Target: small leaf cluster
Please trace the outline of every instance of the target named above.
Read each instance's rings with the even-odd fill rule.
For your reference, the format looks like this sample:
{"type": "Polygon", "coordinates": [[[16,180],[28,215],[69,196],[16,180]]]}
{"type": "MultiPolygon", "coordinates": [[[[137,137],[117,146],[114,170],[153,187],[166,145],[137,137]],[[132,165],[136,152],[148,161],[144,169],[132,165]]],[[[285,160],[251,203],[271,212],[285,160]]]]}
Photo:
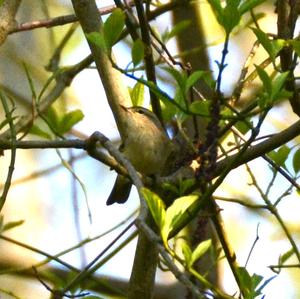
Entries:
{"type": "Polygon", "coordinates": [[[254,273],[252,276],[249,273],[246,268],[242,267],[238,267],[238,274],[241,284],[242,290],[243,288],[243,294],[245,299],[252,299],[256,298],[261,295],[262,295],[262,291],[269,282],[275,278],[275,276],[272,277],[264,281],[262,285],[260,286],[259,286],[263,280],[263,276],[258,275],[254,273]]]}
{"type": "MultiPolygon", "coordinates": [[[[164,68],[164,70],[168,72],[173,78],[176,82],[176,88],[175,93],[174,100],[178,105],[178,107],[182,107],[192,113],[204,116],[209,116],[209,101],[195,101],[189,105],[187,99],[188,94],[191,89],[198,81],[202,79],[209,87],[213,88],[215,83],[212,79],[210,73],[202,70],[196,71],[189,75],[186,74],[186,72],[179,71],[173,68],[164,68]]],[[[178,116],[184,119],[187,115],[181,111],[177,111],[178,116]]]]}
{"type": "MultiPolygon", "coordinates": [[[[291,148],[286,145],[282,145],[279,149],[275,151],[276,150],[271,151],[268,155],[277,165],[284,168],[284,169],[288,170],[286,163],[291,153],[291,148]]],[[[292,165],[295,175],[299,174],[300,170],[300,148],[299,148],[295,150],[297,151],[293,151],[292,161],[292,165]]]]}
{"type": "Polygon", "coordinates": [[[241,19],[243,15],[262,3],[265,1],[263,0],[248,0],[244,1],[238,0],[228,0],[224,1],[218,0],[208,0],[208,1],[212,8],[218,22],[224,29],[227,37],[237,25],[239,25],[241,19]],[[225,2],[225,6],[223,8],[222,3],[225,2]]]}
{"type": "Polygon", "coordinates": [[[256,70],[259,77],[262,82],[263,86],[263,92],[258,99],[258,105],[263,109],[267,109],[272,107],[274,103],[283,98],[286,97],[290,96],[290,92],[287,91],[284,87],[289,75],[289,72],[280,73],[280,74],[273,79],[272,79],[264,69],[259,66],[256,66],[256,70]]]}
{"type": "MultiPolygon", "coordinates": [[[[50,107],[47,111],[47,112],[44,119],[49,127],[55,134],[59,136],[63,136],[65,133],[69,132],[72,127],[79,122],[84,118],[84,115],[82,111],[78,109],[69,112],[61,113],[63,114],[58,113],[54,107],[50,107]]],[[[33,125],[30,130],[30,133],[47,139],[51,139],[51,135],[40,127],[36,125],[33,125]]]]}
{"type": "MultiPolygon", "coordinates": [[[[168,240],[171,233],[179,227],[185,217],[185,214],[188,213],[188,209],[199,199],[199,196],[194,194],[186,196],[182,196],[176,199],[167,209],[162,199],[156,194],[150,190],[146,188],[142,188],[142,193],[147,203],[152,216],[154,220],[160,231],[161,237],[165,247],[172,254],[168,244],[168,240]]],[[[202,242],[192,251],[189,245],[185,242],[182,243],[182,252],[184,257],[186,269],[190,269],[193,265],[211,246],[211,240],[207,240],[202,242]]]]}
{"type": "Polygon", "coordinates": [[[100,32],[92,32],[88,34],[87,35],[87,39],[98,46],[103,50],[104,50],[108,53],[110,53],[112,48],[117,42],[119,39],[125,25],[125,15],[123,11],[117,7],[105,21],[103,26],[103,30],[100,32]]]}

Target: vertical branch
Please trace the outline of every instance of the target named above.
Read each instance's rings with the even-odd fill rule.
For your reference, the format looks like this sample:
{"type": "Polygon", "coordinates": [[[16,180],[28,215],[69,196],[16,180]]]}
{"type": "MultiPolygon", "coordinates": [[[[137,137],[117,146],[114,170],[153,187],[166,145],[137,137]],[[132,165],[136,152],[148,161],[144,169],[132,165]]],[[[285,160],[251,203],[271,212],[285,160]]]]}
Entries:
{"type": "MultiPolygon", "coordinates": [[[[277,22],[278,38],[287,40],[289,39],[293,39],[295,27],[298,15],[299,7],[299,1],[297,0],[290,1],[282,0],[277,0],[277,11],[278,17],[277,22]]],[[[280,58],[281,68],[283,72],[290,71],[289,77],[286,84],[286,89],[292,92],[292,95],[289,100],[292,108],[295,113],[300,117],[300,97],[295,85],[295,78],[293,73],[295,66],[293,59],[293,51],[292,47],[284,47],[280,52],[280,58]]]]}
{"type": "MultiPolygon", "coordinates": [[[[107,54],[99,47],[93,43],[88,41],[93,57],[107,97],[108,102],[114,115],[120,134],[122,138],[126,135],[124,123],[126,122],[124,112],[120,105],[121,104],[125,106],[130,106],[131,102],[128,90],[123,84],[120,72],[113,68],[112,64],[107,54]]],[[[102,28],[103,23],[99,15],[95,0],[72,0],[75,13],[78,18],[85,35],[92,32],[99,32],[102,28]]]]}
{"type": "Polygon", "coordinates": [[[15,18],[18,8],[20,4],[21,0],[4,0],[6,1],[2,1],[0,8],[0,45],[4,43],[6,39],[7,36],[12,28],[14,28],[16,23],[15,18]]]}
{"type": "MultiPolygon", "coordinates": [[[[149,26],[146,14],[145,14],[143,6],[142,1],[138,0],[135,0],[135,3],[139,21],[140,24],[142,40],[144,44],[145,48],[145,57],[144,57],[147,79],[147,80],[152,82],[156,85],[156,80],[155,65],[154,63],[152,50],[151,43],[151,39],[149,30],[148,26],[149,26]]],[[[150,95],[151,103],[153,111],[157,116],[160,121],[162,122],[162,114],[159,100],[157,96],[150,90],[150,95]]]]}

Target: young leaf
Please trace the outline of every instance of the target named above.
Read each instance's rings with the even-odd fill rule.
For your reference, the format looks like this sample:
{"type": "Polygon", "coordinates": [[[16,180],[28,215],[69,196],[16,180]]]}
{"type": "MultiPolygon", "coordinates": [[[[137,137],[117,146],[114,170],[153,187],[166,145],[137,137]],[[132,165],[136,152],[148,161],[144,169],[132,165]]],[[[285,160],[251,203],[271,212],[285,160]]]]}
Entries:
{"type": "Polygon", "coordinates": [[[54,130],[58,131],[61,119],[60,118],[57,112],[54,107],[50,106],[47,110],[46,115],[47,120],[50,125],[54,130]]]}
{"type": "Polygon", "coordinates": [[[286,43],[284,40],[280,39],[274,40],[270,40],[267,34],[264,32],[256,28],[251,28],[252,30],[255,34],[257,38],[260,43],[264,48],[270,56],[273,61],[274,61],[276,57],[279,52],[286,44],[286,43]]]}
{"type": "Polygon", "coordinates": [[[118,40],[125,24],[125,15],[123,11],[121,9],[117,8],[111,14],[107,19],[104,24],[103,27],[103,31],[106,44],[107,48],[110,50],[113,46],[118,40]]]}
{"type": "Polygon", "coordinates": [[[298,56],[299,58],[300,56],[300,41],[298,40],[291,40],[287,42],[289,43],[287,44],[291,45],[298,56]]]}
{"type": "Polygon", "coordinates": [[[279,261],[279,265],[283,265],[295,252],[293,248],[290,249],[281,256],[280,255],[279,261]]]}
{"type": "Polygon", "coordinates": [[[36,125],[32,125],[29,131],[29,133],[46,139],[51,139],[51,135],[36,125]]]}
{"type": "Polygon", "coordinates": [[[22,220],[18,220],[20,221],[12,221],[7,223],[2,226],[1,233],[16,227],[21,225],[26,221],[22,220]]]}
{"type": "Polygon", "coordinates": [[[211,240],[209,239],[210,240],[206,240],[200,243],[192,253],[189,266],[191,267],[200,257],[204,255],[207,250],[211,247],[211,240]]]}
{"type": "Polygon", "coordinates": [[[180,223],[182,217],[186,211],[199,197],[198,195],[187,195],[189,196],[184,196],[176,199],[173,203],[167,210],[165,216],[165,221],[161,231],[163,241],[166,243],[170,232],[180,223]]]}
{"type": "Polygon", "coordinates": [[[240,0],[227,0],[227,2],[226,6],[223,11],[223,22],[224,22],[223,26],[227,35],[239,24],[241,17],[241,15],[238,9],[238,7],[240,0]]]}
{"type": "Polygon", "coordinates": [[[130,96],[131,98],[132,106],[142,106],[142,105],[144,102],[144,84],[137,82],[131,90],[130,88],[130,96]]]}
{"type": "Polygon", "coordinates": [[[298,173],[300,170],[300,147],[295,153],[293,157],[293,166],[295,173],[298,173]]]}
{"type": "Polygon", "coordinates": [[[266,1],[264,0],[249,0],[247,1],[243,1],[239,7],[239,11],[241,15],[242,15],[249,11],[255,7],[263,3],[264,2],[266,1]]]}
{"type": "Polygon", "coordinates": [[[200,71],[202,70],[194,72],[187,78],[186,82],[185,89],[186,94],[192,86],[194,86],[197,81],[209,73],[205,71],[200,71]]]}
{"type": "Polygon", "coordinates": [[[273,81],[272,84],[272,92],[271,97],[273,101],[274,101],[280,98],[281,94],[281,92],[288,77],[289,73],[289,71],[279,74],[273,81]]]}
{"type": "Polygon", "coordinates": [[[250,128],[246,123],[245,121],[239,121],[235,124],[235,128],[239,130],[239,132],[245,135],[250,129],[250,128]]]}
{"type": "Polygon", "coordinates": [[[143,40],[137,39],[134,43],[131,51],[132,61],[135,67],[142,62],[142,61],[144,57],[144,45],[142,41],[143,40]]]}
{"type": "Polygon", "coordinates": [[[192,253],[191,249],[188,244],[187,242],[182,242],[181,246],[182,252],[184,256],[184,259],[187,266],[187,268],[189,268],[191,263],[190,260],[191,262],[192,253]]]}
{"type": "Polygon", "coordinates": [[[269,76],[265,70],[259,66],[255,65],[256,69],[257,72],[259,77],[263,84],[263,86],[268,95],[271,97],[272,91],[272,82],[269,76]]]}
{"type": "Polygon", "coordinates": [[[189,111],[196,114],[204,116],[210,116],[210,101],[193,101],[189,107],[189,111]]]}
{"type": "Polygon", "coordinates": [[[78,109],[76,110],[74,110],[67,113],[63,116],[60,122],[59,131],[60,134],[62,134],[66,133],[76,124],[81,121],[84,117],[84,115],[82,111],[78,109]]]}
{"type": "Polygon", "coordinates": [[[271,159],[277,164],[285,168],[285,163],[287,159],[291,149],[288,146],[284,145],[281,147],[280,147],[278,151],[273,151],[268,154],[271,159]]]}
{"type": "Polygon", "coordinates": [[[166,215],[165,209],[165,205],[161,198],[156,194],[150,190],[146,188],[142,188],[141,191],[147,203],[153,218],[158,227],[161,229],[165,221],[165,213],[166,215]]]}

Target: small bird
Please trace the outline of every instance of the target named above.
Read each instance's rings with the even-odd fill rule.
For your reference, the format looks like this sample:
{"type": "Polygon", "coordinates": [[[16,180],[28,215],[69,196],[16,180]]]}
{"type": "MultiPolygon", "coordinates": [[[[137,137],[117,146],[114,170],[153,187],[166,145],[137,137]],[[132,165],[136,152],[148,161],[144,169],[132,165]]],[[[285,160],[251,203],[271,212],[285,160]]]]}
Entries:
{"type": "MultiPolygon", "coordinates": [[[[167,160],[173,150],[173,145],[161,124],[156,115],[149,110],[139,106],[131,107],[127,107],[121,106],[127,115],[125,126],[125,130],[126,134],[120,149],[129,160],[138,172],[144,175],[155,175],[162,174],[167,160]]],[[[129,196],[132,184],[130,180],[124,176],[118,175],[112,190],[107,200],[106,204],[109,205],[116,203],[122,204],[122,203],[126,202],[129,196]]]]}

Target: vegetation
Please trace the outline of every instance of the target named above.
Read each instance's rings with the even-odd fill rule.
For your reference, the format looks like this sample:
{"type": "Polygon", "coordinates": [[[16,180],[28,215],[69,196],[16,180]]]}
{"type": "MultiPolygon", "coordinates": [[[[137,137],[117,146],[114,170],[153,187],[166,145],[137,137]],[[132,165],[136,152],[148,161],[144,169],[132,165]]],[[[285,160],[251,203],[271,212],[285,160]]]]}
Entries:
{"type": "Polygon", "coordinates": [[[97,8],[95,1],[73,0],[65,5],[57,1],[43,1],[33,8],[28,1],[2,0],[0,4],[0,31],[2,79],[0,84],[1,114],[0,137],[2,180],[0,203],[0,236],[3,255],[0,259],[1,273],[0,297],[15,298],[169,298],[260,298],[281,293],[283,284],[289,285],[279,297],[294,298],[299,293],[297,278],[300,262],[298,216],[299,201],[300,151],[299,145],[300,125],[300,102],[297,65],[300,54],[300,43],[295,31],[299,10],[297,2],[278,0],[275,4],[262,0],[232,0],[114,1],[114,5],[97,8]],[[154,112],[174,142],[181,144],[167,176],[140,176],[112,139],[105,136],[109,121],[105,119],[107,102],[121,137],[128,135],[122,106],[144,106],[154,112]],[[136,187],[140,202],[138,211],[133,196],[124,205],[104,206],[109,189],[106,183],[107,166],[116,172],[128,177],[136,187]],[[128,264],[127,247],[134,248],[135,256],[126,281],[112,275],[114,260],[128,264]],[[168,272],[172,283],[155,282],[155,273],[168,272]],[[84,43],[89,45],[88,54],[77,54],[84,43]],[[97,83],[100,79],[104,91],[101,96],[97,83]],[[68,192],[71,192],[72,204],[68,205],[68,192]],[[168,26],[161,25],[161,20],[168,20],[168,26]],[[122,220],[117,219],[118,211],[122,211],[122,220]],[[90,97],[98,93],[95,103],[90,97]],[[109,275],[101,275],[103,267],[109,275]],[[98,80],[84,78],[87,74],[98,80]],[[130,242],[137,237],[136,246],[130,242]],[[283,277],[290,274],[288,283],[283,277]],[[32,289],[26,293],[25,286],[32,289]]]}

